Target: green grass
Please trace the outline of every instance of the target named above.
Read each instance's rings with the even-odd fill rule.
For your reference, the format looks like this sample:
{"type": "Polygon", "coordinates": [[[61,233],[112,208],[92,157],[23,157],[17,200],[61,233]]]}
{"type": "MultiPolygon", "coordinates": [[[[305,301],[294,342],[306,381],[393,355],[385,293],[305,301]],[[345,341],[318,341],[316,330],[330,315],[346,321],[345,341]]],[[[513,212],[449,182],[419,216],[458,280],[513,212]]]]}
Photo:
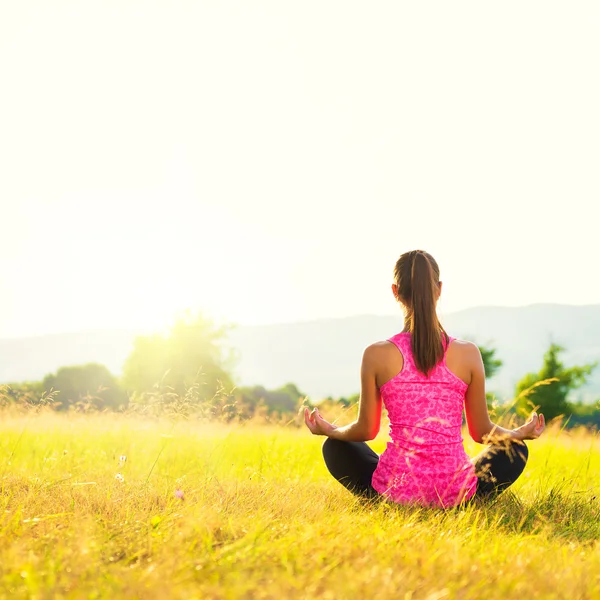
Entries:
{"type": "MultiPolygon", "coordinates": [[[[517,485],[493,504],[446,511],[410,508],[386,504],[366,505],[347,493],[326,471],[319,452],[323,439],[290,427],[202,425],[182,421],[174,424],[116,415],[80,416],[41,415],[17,416],[3,414],[0,429],[0,598],[399,598],[403,599],[600,598],[600,445],[591,434],[550,432],[530,445],[530,462],[517,485]],[[119,456],[128,456],[121,466],[119,456]],[[183,491],[183,501],[174,494],[183,491]]],[[[374,449],[382,451],[385,439],[374,442],[374,449]]]]}

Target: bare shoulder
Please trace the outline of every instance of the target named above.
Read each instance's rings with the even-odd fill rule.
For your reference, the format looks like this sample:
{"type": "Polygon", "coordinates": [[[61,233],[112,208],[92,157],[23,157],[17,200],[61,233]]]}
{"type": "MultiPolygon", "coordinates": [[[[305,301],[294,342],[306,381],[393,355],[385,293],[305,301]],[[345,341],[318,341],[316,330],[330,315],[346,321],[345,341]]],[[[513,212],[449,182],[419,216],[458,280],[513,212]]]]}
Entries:
{"type": "Polygon", "coordinates": [[[460,339],[456,339],[451,342],[446,355],[446,364],[448,368],[468,385],[472,382],[473,373],[478,371],[478,364],[481,363],[481,356],[478,346],[472,342],[460,339]]]}
{"type": "Polygon", "coordinates": [[[379,387],[394,377],[402,370],[404,362],[402,355],[398,350],[394,343],[387,341],[379,341],[368,346],[365,350],[363,355],[362,370],[363,374],[370,373],[375,377],[376,384],[379,387]]]}
{"type": "Polygon", "coordinates": [[[380,359],[385,356],[389,355],[390,351],[394,352],[393,351],[395,347],[394,344],[388,341],[380,341],[373,343],[366,347],[363,355],[365,359],[370,360],[368,359],[376,360],[380,359]]]}
{"type": "Polygon", "coordinates": [[[455,349],[456,351],[467,354],[472,354],[479,353],[479,349],[477,345],[470,341],[459,339],[457,338],[452,341],[449,348],[455,349]]]}
{"type": "Polygon", "coordinates": [[[374,343],[373,343],[366,347],[363,354],[363,364],[366,365],[379,366],[397,358],[400,355],[395,345],[388,341],[379,341],[374,343]]]}
{"type": "Polygon", "coordinates": [[[470,341],[459,339],[455,339],[451,343],[448,349],[448,358],[453,357],[459,360],[473,364],[481,361],[481,356],[479,348],[476,344],[470,341]]]}

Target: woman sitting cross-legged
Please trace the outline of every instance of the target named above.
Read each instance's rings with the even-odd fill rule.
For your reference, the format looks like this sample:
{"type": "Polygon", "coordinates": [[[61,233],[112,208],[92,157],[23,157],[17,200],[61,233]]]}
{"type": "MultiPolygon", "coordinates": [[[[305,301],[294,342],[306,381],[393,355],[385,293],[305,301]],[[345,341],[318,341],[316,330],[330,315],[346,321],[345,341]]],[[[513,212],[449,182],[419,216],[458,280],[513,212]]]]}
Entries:
{"type": "Polygon", "coordinates": [[[368,497],[382,496],[399,503],[447,507],[455,506],[475,497],[492,497],[509,486],[522,474],[529,452],[523,440],[538,438],[545,428],[544,415],[534,413],[526,424],[511,431],[490,422],[485,395],[485,373],[480,351],[475,344],[449,337],[438,320],[436,306],[442,287],[437,263],[430,254],[418,250],[404,253],[396,263],[392,291],[405,310],[405,323],[403,331],[383,342],[378,342],[366,348],[361,365],[361,390],[358,419],[350,425],[337,427],[326,421],[317,410],[305,409],[305,423],[313,434],[327,436],[323,449],[326,465],[333,476],[355,494],[368,497]],[[378,456],[364,441],[374,439],[379,432],[382,401],[389,415],[391,439],[382,455],[378,456]],[[476,442],[490,444],[481,454],[470,460],[464,449],[461,429],[464,406],[469,433],[476,442]]]}

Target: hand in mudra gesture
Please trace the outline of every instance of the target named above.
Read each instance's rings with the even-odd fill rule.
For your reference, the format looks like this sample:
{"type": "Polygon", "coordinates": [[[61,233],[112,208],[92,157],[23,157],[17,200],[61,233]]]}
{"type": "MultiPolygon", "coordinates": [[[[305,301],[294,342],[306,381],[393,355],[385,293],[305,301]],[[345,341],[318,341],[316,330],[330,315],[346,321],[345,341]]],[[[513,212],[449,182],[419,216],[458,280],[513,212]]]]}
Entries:
{"type": "Polygon", "coordinates": [[[305,423],[313,435],[323,435],[329,437],[336,428],[335,426],[324,419],[320,414],[317,408],[315,408],[311,411],[306,407],[304,413],[305,423]]]}
{"type": "Polygon", "coordinates": [[[520,439],[524,440],[537,439],[543,432],[545,428],[545,419],[543,414],[539,414],[534,411],[527,422],[522,426],[516,429],[519,434],[520,439]]]}

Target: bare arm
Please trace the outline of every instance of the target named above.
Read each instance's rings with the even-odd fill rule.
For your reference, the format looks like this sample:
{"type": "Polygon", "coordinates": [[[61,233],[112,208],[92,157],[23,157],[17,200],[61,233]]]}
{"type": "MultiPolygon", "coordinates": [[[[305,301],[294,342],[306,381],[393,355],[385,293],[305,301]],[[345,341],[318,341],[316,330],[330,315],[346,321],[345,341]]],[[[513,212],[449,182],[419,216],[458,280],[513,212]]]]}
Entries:
{"type": "Polygon", "coordinates": [[[341,427],[336,427],[322,418],[317,408],[310,412],[305,408],[305,420],[306,424],[313,434],[326,436],[343,441],[365,441],[374,439],[379,432],[381,416],[381,398],[376,382],[376,368],[379,349],[374,345],[369,347],[364,351],[361,367],[361,389],[358,418],[351,424],[341,427]]]}
{"type": "Polygon", "coordinates": [[[493,423],[489,416],[485,394],[485,371],[479,348],[474,344],[468,344],[465,348],[465,357],[471,367],[471,381],[467,390],[465,400],[465,411],[469,432],[474,441],[478,443],[490,443],[499,438],[508,438],[518,440],[534,439],[540,436],[546,426],[543,414],[533,413],[528,422],[521,427],[511,430],[503,428],[493,423]]]}

